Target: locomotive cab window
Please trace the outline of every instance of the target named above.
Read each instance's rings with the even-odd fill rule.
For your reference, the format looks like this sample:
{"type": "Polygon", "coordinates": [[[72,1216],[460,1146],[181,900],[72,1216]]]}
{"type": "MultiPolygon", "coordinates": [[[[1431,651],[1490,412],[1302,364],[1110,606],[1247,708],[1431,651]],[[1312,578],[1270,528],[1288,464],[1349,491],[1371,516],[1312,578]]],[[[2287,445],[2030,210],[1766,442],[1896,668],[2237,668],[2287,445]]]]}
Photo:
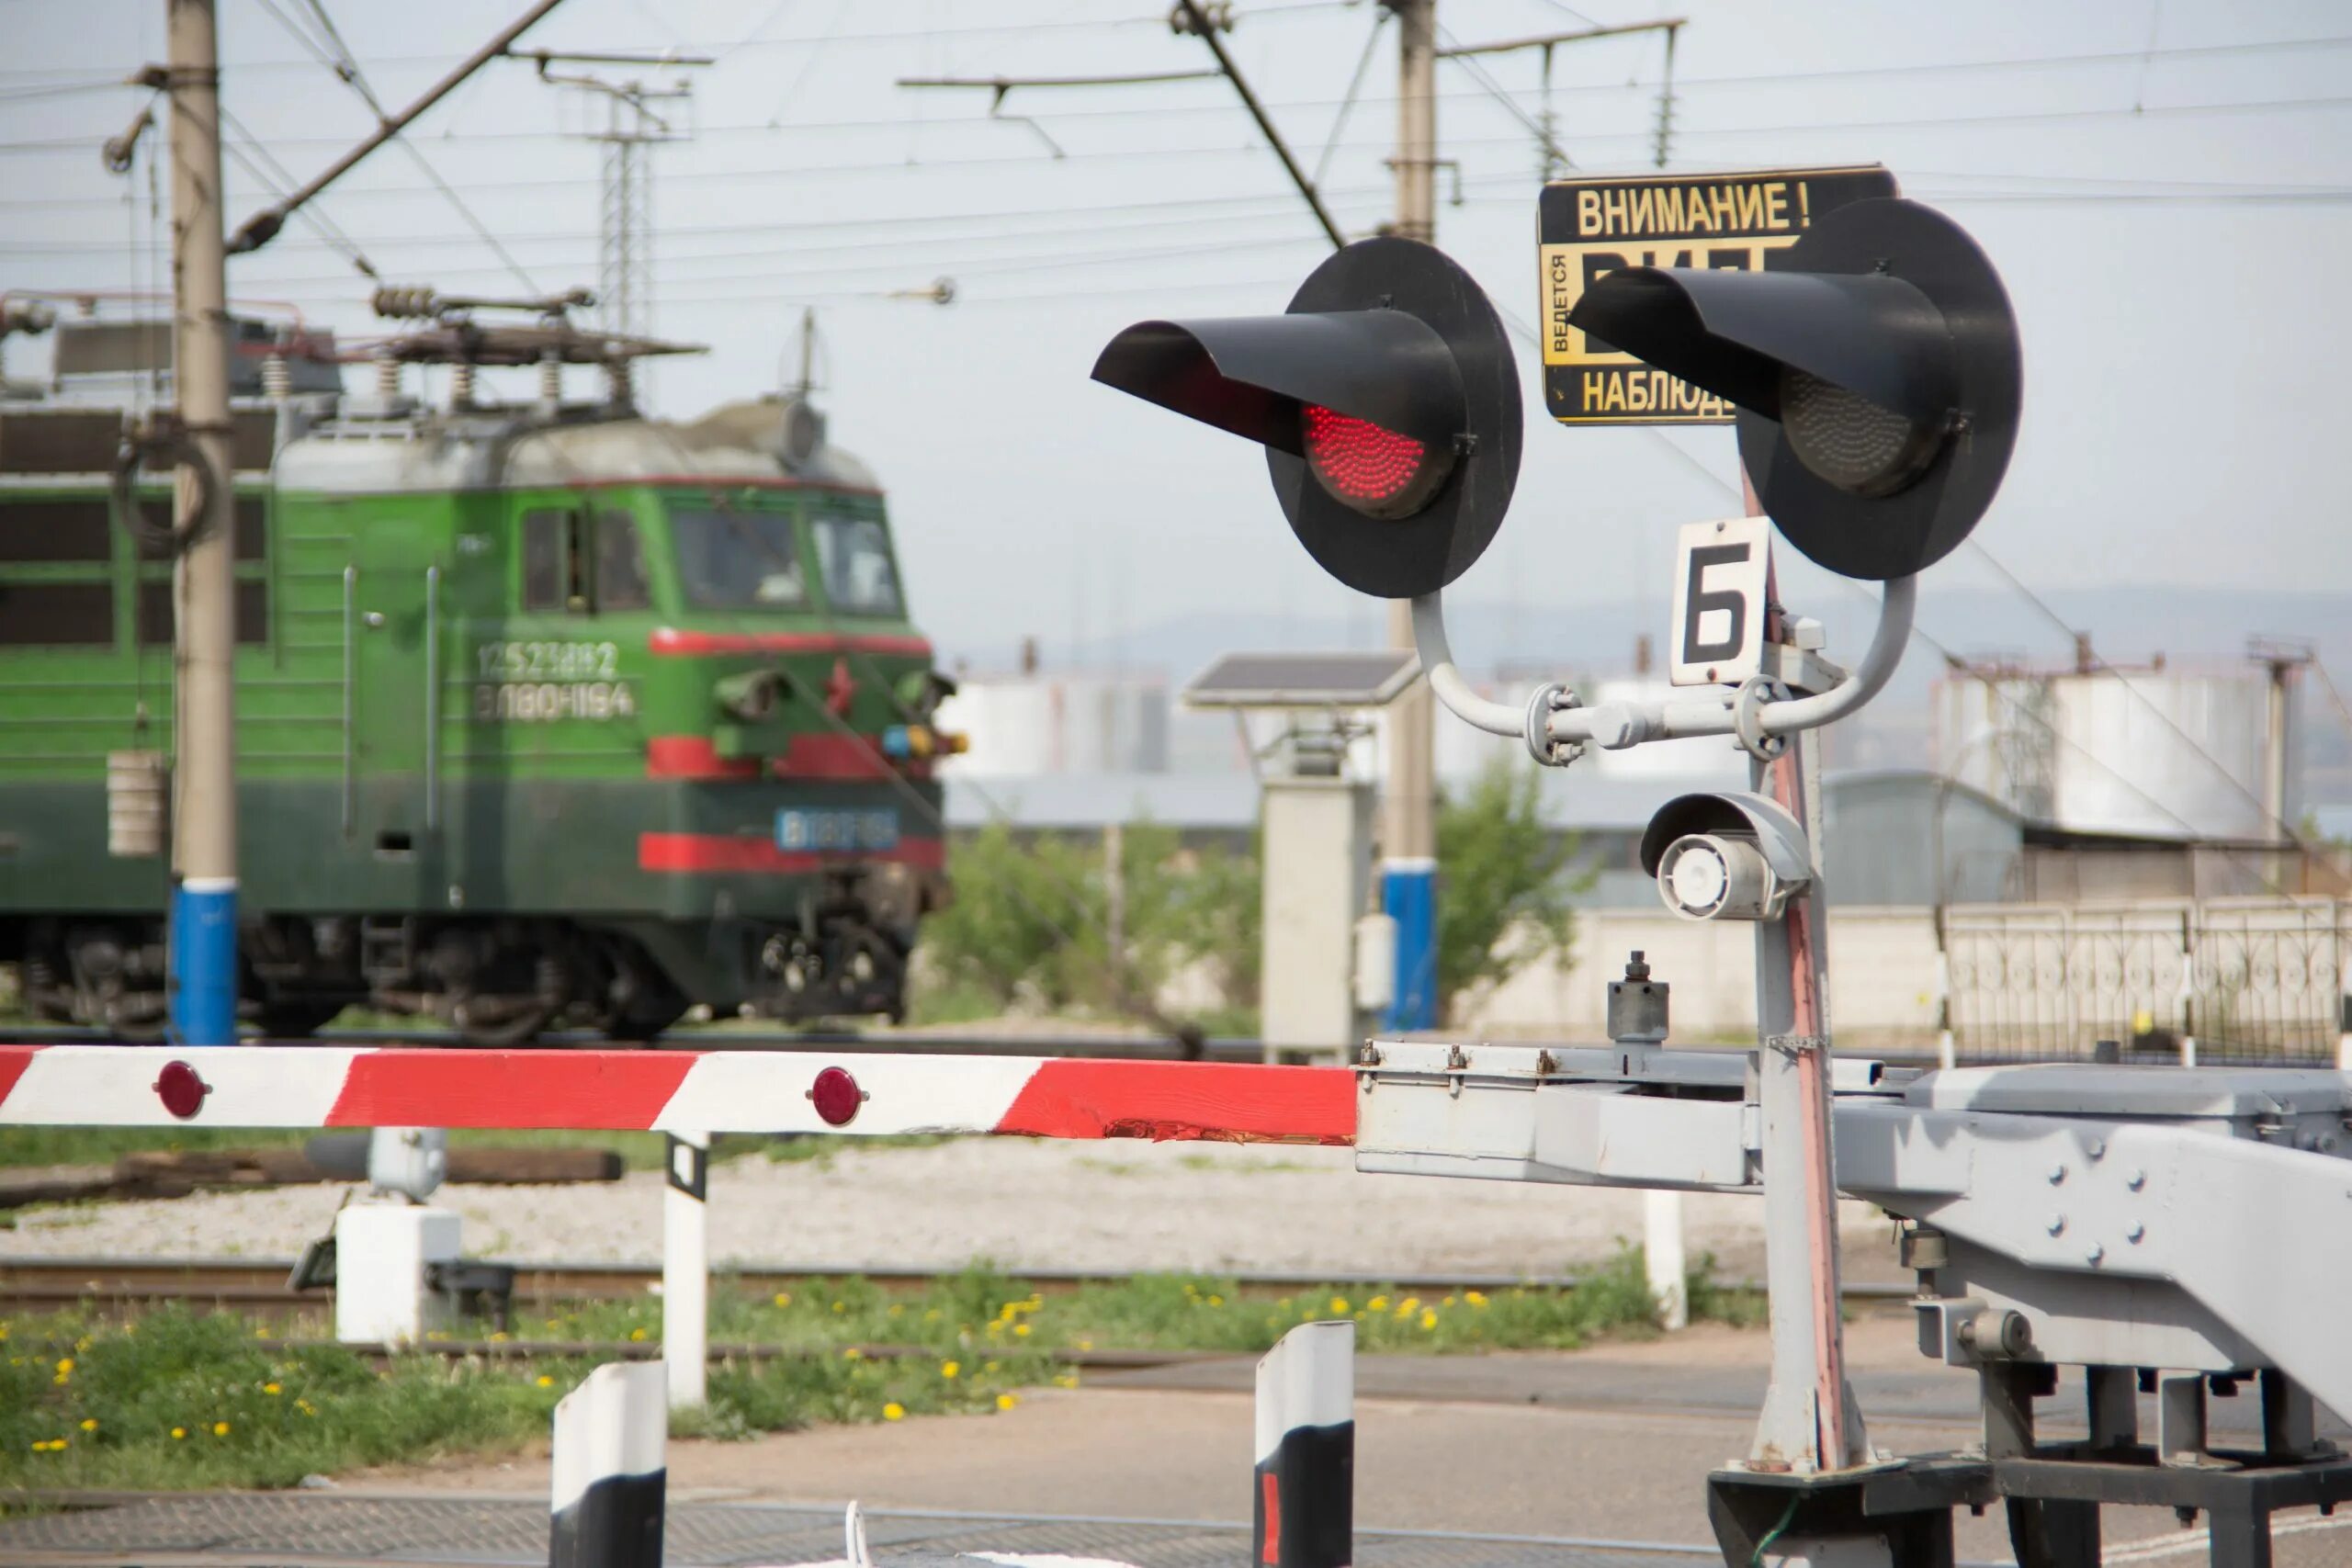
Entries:
{"type": "Polygon", "coordinates": [[[645,565],[639,531],[634,514],[625,511],[604,511],[597,515],[594,601],[599,611],[647,610],[652,607],[652,596],[645,565]]]}
{"type": "Polygon", "coordinates": [[[584,510],[541,509],[526,512],[523,519],[522,606],[526,610],[584,613],[650,609],[651,592],[636,518],[628,511],[607,510],[593,515],[584,510]]]}
{"type": "Polygon", "coordinates": [[[887,529],[878,519],[849,516],[820,516],[814,520],[813,532],[827,599],[835,614],[897,618],[903,615],[903,604],[887,529]]]}
{"type": "Polygon", "coordinates": [[[716,610],[798,609],[807,607],[808,596],[794,518],[790,513],[722,508],[693,504],[672,504],[669,513],[682,592],[687,607],[716,610]]]}

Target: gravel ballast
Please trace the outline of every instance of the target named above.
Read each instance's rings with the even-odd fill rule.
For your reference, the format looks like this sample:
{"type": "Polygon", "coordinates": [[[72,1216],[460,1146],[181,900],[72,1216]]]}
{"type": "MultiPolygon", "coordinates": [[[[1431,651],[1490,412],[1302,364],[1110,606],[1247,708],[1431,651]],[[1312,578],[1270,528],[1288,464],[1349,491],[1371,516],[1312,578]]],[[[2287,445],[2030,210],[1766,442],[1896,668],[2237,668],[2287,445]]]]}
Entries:
{"type": "MultiPolygon", "coordinates": [[[[1347,1149],[1120,1141],[1080,1143],[995,1138],[921,1146],[866,1146],[848,1139],[824,1158],[777,1163],[757,1154],[716,1165],[710,1179],[709,1240],[714,1265],[838,1269],[953,1268],[981,1259],[1010,1269],[1424,1275],[1444,1271],[1540,1277],[1589,1265],[1641,1238],[1642,1192],[1355,1173],[1347,1149]]],[[[21,1211],[13,1232],[0,1233],[0,1255],[193,1258],[289,1257],[328,1227],[348,1188],[311,1186],[21,1211]]],[[[608,1185],[445,1188],[435,1201],[462,1214],[468,1255],[513,1262],[659,1262],[663,1177],[642,1170],[608,1185]]],[[[1761,1273],[1763,1203],[1752,1197],[1693,1194],[1685,1201],[1690,1255],[1713,1252],[1722,1278],[1758,1278],[1761,1273]]],[[[1849,1259],[1867,1264],[1887,1234],[1886,1221],[1866,1204],[1841,1205],[1849,1259]]],[[[1891,1268],[1849,1271],[1891,1278],[1891,1268]]]]}

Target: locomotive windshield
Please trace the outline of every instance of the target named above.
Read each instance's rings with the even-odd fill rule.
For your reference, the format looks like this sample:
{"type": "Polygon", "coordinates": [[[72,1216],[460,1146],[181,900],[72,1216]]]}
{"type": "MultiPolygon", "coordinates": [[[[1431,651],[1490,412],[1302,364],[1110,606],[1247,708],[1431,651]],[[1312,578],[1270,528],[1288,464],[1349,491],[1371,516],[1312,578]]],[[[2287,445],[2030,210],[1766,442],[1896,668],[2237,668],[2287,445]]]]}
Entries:
{"type": "Polygon", "coordinates": [[[797,543],[794,519],[789,513],[671,506],[670,519],[678,561],[680,584],[686,603],[695,608],[725,610],[806,607],[808,596],[797,543]]]}
{"type": "Polygon", "coordinates": [[[887,532],[882,524],[875,519],[841,516],[817,516],[812,525],[828,603],[837,614],[898,617],[904,613],[887,532]]]}

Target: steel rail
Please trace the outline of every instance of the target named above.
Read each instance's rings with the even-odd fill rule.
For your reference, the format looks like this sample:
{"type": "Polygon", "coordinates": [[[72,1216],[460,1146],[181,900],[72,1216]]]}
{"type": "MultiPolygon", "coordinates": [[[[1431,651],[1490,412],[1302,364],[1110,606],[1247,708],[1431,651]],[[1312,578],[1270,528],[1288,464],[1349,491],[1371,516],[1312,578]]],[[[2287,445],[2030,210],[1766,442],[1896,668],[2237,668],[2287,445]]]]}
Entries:
{"type": "MultiPolygon", "coordinates": [[[[287,1290],[292,1259],[160,1259],[82,1258],[0,1259],[0,1304],[20,1307],[83,1303],[125,1305],[197,1301],[291,1308],[318,1303],[322,1297],[287,1290]]],[[[1358,1291],[1375,1287],[1420,1294],[1519,1289],[1567,1290],[1586,1281],[1573,1273],[1530,1278],[1455,1270],[1428,1274],[1252,1272],[1212,1275],[1255,1292],[1330,1287],[1358,1291]]],[[[648,1296],[662,1276],[659,1264],[559,1262],[516,1265],[515,1299],[519,1302],[634,1299],[648,1296]]],[[[856,1278],[890,1291],[912,1291],[967,1274],[963,1268],[836,1266],[716,1268],[714,1281],[750,1296],[772,1294],[827,1280],[856,1278]]],[[[1090,1285],[1117,1283],[1153,1270],[1013,1269],[1003,1275],[1010,1284],[1041,1293],[1065,1293],[1090,1285]]],[[[1909,1299],[1915,1291],[1909,1284],[1849,1282],[1844,1295],[1854,1303],[1909,1299]]],[[[1760,1282],[1724,1281],[1718,1289],[1760,1293],[1760,1282]]]]}

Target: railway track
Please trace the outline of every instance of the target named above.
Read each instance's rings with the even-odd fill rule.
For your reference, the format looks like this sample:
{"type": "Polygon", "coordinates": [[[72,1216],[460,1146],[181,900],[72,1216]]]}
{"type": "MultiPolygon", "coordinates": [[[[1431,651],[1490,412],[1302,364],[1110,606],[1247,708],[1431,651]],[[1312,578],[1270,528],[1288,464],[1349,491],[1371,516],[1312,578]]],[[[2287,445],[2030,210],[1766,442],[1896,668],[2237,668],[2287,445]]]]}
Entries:
{"type": "MultiPolygon", "coordinates": [[[[72,1303],[129,1308],[174,1303],[293,1308],[319,1303],[322,1296],[287,1289],[293,1259],[155,1259],[57,1258],[0,1259],[0,1308],[41,1311],[72,1303]]],[[[659,1266],[599,1263],[519,1264],[514,1291],[516,1303],[631,1299],[655,1292],[662,1278],[659,1266]]],[[[1491,1292],[1517,1287],[1571,1288],[1579,1281],[1571,1274],[1524,1278],[1465,1272],[1416,1275],[1248,1273],[1235,1278],[1245,1290],[1280,1292],[1323,1286],[1354,1289],[1383,1285],[1422,1295],[1473,1290],[1491,1292]]],[[[759,1296],[803,1288],[810,1281],[855,1276],[891,1291],[918,1291],[964,1270],[889,1267],[752,1267],[714,1270],[715,1286],[759,1296]]],[[[1036,1292],[1054,1293],[1133,1277],[1124,1271],[1013,1270],[1006,1278],[1036,1292]]],[[[1848,1283],[1845,1295],[1855,1303],[1905,1299],[1912,1288],[1898,1284],[1848,1283]]],[[[1761,1291],[1755,1281],[1737,1281],[1725,1288],[1761,1291]]]]}

